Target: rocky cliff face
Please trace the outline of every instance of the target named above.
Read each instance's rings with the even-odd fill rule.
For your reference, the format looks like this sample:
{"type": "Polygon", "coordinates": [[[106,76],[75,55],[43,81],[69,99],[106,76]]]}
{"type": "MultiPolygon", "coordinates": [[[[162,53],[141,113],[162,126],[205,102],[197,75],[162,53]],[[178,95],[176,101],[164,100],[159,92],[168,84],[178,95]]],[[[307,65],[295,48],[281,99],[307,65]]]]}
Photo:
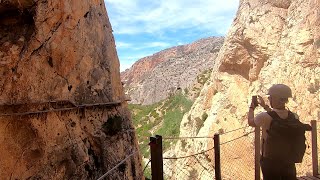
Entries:
{"type": "MultiPolygon", "coordinates": [[[[302,121],[307,122],[313,119],[319,120],[320,116],[320,76],[319,78],[320,70],[320,10],[319,12],[320,2],[317,0],[301,0],[293,1],[285,0],[279,1],[273,0],[255,1],[242,0],[236,17],[216,60],[219,61],[215,65],[210,79],[202,90],[201,94],[192,107],[190,112],[185,115],[180,126],[181,130],[180,136],[209,135],[218,132],[223,132],[245,126],[247,125],[246,115],[248,110],[249,101],[252,95],[260,94],[265,97],[267,89],[273,84],[278,83],[282,83],[286,84],[292,88],[294,96],[290,101],[288,105],[289,109],[297,113],[302,121]],[[200,130],[195,126],[197,118],[201,117],[205,113],[209,115],[200,130]]],[[[204,144],[190,144],[190,150],[183,150],[179,142],[176,153],[181,155],[196,152],[200,149],[210,148],[211,144],[208,142],[204,144]]],[[[310,159],[310,150],[308,148],[304,163],[300,165],[306,169],[298,169],[299,173],[311,172],[310,159]]],[[[238,153],[248,150],[249,146],[240,148],[238,153]]],[[[247,129],[238,134],[239,136],[251,129],[247,129]]],[[[253,167],[253,164],[247,164],[248,167],[253,167]]],[[[231,137],[225,137],[231,139],[238,136],[231,137]]],[[[259,109],[256,112],[263,110],[259,109]]]]}
{"type": "MultiPolygon", "coordinates": [[[[137,150],[137,143],[124,97],[123,90],[120,80],[119,63],[115,47],[111,26],[109,22],[103,0],[92,1],[60,0],[44,0],[40,1],[26,0],[5,0],[0,2],[0,108],[1,112],[0,119],[0,179],[96,179],[113,167],[128,155],[137,150]]],[[[139,155],[135,155],[120,167],[114,171],[109,179],[141,179],[141,159],[139,155]]]]}
{"type": "Polygon", "coordinates": [[[125,84],[126,93],[130,96],[132,100],[131,103],[136,104],[152,104],[168,97],[172,93],[173,93],[178,89],[183,89],[188,88],[195,83],[197,76],[202,72],[212,67],[218,52],[223,42],[223,37],[212,37],[210,38],[203,39],[187,45],[179,46],[164,50],[151,56],[142,59],[138,61],[128,70],[122,73],[122,80],[125,84]]]}

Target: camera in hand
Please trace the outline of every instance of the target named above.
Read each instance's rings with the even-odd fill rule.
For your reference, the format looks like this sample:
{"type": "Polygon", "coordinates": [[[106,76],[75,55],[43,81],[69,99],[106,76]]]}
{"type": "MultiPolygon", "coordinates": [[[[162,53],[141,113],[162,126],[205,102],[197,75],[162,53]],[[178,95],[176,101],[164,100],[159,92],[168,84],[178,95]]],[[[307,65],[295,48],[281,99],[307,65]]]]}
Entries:
{"type": "Polygon", "coordinates": [[[254,106],[258,106],[257,96],[252,96],[252,101],[254,105],[254,106]]]}

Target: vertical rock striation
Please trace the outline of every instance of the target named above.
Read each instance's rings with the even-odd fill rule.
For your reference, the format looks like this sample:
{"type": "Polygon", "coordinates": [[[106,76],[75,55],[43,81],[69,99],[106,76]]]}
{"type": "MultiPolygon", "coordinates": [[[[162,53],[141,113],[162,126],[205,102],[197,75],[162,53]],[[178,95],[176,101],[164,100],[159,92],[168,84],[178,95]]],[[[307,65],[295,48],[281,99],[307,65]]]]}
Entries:
{"type": "MultiPolygon", "coordinates": [[[[0,4],[0,114],[0,179],[96,179],[106,172],[131,153],[138,151],[136,138],[126,104],[120,79],[119,63],[111,28],[103,0],[87,0],[83,1],[69,0],[2,0],[0,4]]],[[[113,172],[109,179],[142,179],[141,158],[137,153],[113,172]]]]}

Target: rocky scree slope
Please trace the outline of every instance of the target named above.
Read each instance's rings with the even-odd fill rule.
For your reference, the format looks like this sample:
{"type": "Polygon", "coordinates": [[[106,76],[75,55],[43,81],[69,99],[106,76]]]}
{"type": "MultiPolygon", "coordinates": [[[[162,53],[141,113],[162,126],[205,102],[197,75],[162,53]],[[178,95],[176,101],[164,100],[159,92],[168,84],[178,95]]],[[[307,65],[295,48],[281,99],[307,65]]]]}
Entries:
{"type": "MultiPolygon", "coordinates": [[[[285,0],[278,1],[274,0],[265,0],[261,1],[255,0],[241,0],[237,14],[216,60],[210,80],[205,85],[196,101],[189,112],[183,118],[180,128],[180,136],[205,136],[212,135],[217,132],[224,132],[247,125],[247,113],[250,99],[252,95],[261,94],[264,98],[269,87],[276,83],[284,83],[291,87],[294,95],[288,104],[288,108],[300,116],[301,121],[308,122],[313,119],[320,120],[320,25],[320,0],[299,0],[295,1],[285,0]],[[208,115],[201,128],[196,128],[197,120],[204,114],[208,115]]],[[[253,172],[249,170],[254,167],[253,161],[247,162],[245,158],[251,158],[249,153],[240,156],[228,162],[230,167],[238,167],[234,163],[238,161],[242,168],[240,174],[232,174],[231,168],[226,172],[231,178],[246,179],[250,172],[253,179],[253,172]]],[[[178,143],[175,152],[176,156],[182,156],[212,147],[212,141],[197,143],[187,140],[187,149],[181,148],[181,142],[178,143]]],[[[310,148],[307,152],[304,162],[298,166],[298,174],[304,174],[311,171],[310,148]]],[[[233,147],[224,150],[225,153],[234,152],[224,157],[232,157],[236,154],[240,154],[244,152],[252,152],[252,144],[244,145],[235,152],[233,147]]],[[[226,141],[239,136],[252,129],[248,128],[233,134],[223,136],[226,141]]],[[[252,140],[253,136],[249,136],[247,140],[252,140]]],[[[179,180],[179,173],[174,174],[179,180]]],[[[258,108],[255,113],[263,110],[258,108]]],[[[183,162],[177,161],[176,165],[183,162]]]]}
{"type": "MultiPolygon", "coordinates": [[[[136,137],[133,130],[133,126],[128,112],[120,79],[119,62],[116,51],[114,39],[103,0],[92,1],[60,0],[43,0],[39,1],[29,0],[1,0],[0,5],[0,138],[0,179],[96,179],[112,168],[125,157],[138,149],[136,137]],[[39,113],[9,116],[4,114],[22,113],[37,112],[39,113]],[[109,106],[91,106],[98,103],[115,103],[109,106]],[[68,110],[51,111],[52,109],[72,108],[68,110]],[[75,108],[79,105],[89,106],[85,108],[75,108]]],[[[138,154],[130,159],[122,166],[114,171],[109,179],[142,179],[141,158],[138,154]]]]}
{"type": "Polygon", "coordinates": [[[155,103],[165,99],[171,94],[175,93],[176,90],[184,90],[192,85],[196,82],[196,77],[204,71],[208,70],[215,63],[215,59],[219,51],[224,39],[221,37],[211,37],[209,38],[202,39],[190,44],[175,47],[167,49],[150,56],[143,58],[138,61],[129,69],[121,73],[121,79],[124,84],[126,94],[130,96],[132,104],[139,104],[146,105],[155,103]]]}

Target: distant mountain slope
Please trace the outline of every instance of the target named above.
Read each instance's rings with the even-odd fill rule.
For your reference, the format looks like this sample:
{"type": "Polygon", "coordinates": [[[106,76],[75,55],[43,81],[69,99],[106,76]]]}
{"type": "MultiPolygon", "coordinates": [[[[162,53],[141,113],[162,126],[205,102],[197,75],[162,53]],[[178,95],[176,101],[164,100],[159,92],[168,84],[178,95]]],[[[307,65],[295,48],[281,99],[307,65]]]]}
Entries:
{"type": "Polygon", "coordinates": [[[202,39],[190,44],[173,47],[159,52],[151,56],[146,57],[139,60],[129,69],[121,73],[121,78],[124,83],[126,93],[132,98],[131,104],[152,104],[163,100],[179,89],[185,90],[194,84],[197,80],[197,76],[203,72],[213,67],[215,60],[224,40],[224,37],[210,37],[202,39]]]}

